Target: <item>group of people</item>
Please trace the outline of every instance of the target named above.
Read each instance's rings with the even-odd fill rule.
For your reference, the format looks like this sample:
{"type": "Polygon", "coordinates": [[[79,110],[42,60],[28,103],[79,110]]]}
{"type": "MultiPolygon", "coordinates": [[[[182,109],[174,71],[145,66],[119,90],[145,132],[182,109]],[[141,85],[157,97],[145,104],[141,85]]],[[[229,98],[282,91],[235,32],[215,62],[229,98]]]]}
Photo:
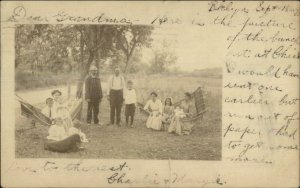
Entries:
{"type": "MultiPolygon", "coordinates": [[[[72,107],[74,107],[74,100],[64,100],[61,91],[55,90],[51,93],[53,98],[46,98],[46,106],[41,112],[53,122],[49,130],[48,140],[45,145],[46,149],[57,151],[63,151],[71,147],[78,146],[78,143],[84,142],[88,142],[86,136],[78,129],[74,127],[71,116],[72,107]]],[[[149,99],[143,109],[149,114],[146,124],[147,128],[155,130],[162,130],[180,135],[185,134],[190,134],[193,125],[189,120],[195,115],[195,106],[192,100],[192,95],[189,93],[185,93],[185,98],[179,105],[173,106],[172,98],[166,98],[163,105],[156,92],[152,92],[149,99]]],[[[124,77],[121,74],[119,68],[115,68],[114,73],[109,79],[107,85],[107,98],[110,103],[110,122],[106,125],[109,126],[116,125],[120,127],[121,126],[121,110],[124,102],[125,104],[125,118],[126,126],[132,128],[134,125],[134,119],[137,101],[137,96],[131,80],[125,81],[124,77]]],[[[101,81],[98,75],[98,68],[92,65],[89,70],[91,72],[85,81],[85,99],[88,105],[87,110],[87,115],[86,120],[88,125],[91,125],[93,119],[93,124],[100,125],[98,116],[99,114],[99,107],[103,97],[101,81]]]]}
{"type": "MultiPolygon", "coordinates": [[[[126,125],[127,126],[133,127],[134,117],[137,100],[136,92],[133,88],[133,83],[130,79],[126,84],[124,77],[120,73],[120,69],[115,67],[114,74],[109,79],[107,85],[107,98],[110,103],[110,122],[106,125],[108,126],[116,124],[117,126],[121,126],[121,111],[124,101],[125,105],[125,109],[126,125]]],[[[92,118],[94,124],[99,125],[99,118],[98,120],[99,108],[100,102],[102,101],[103,95],[101,83],[100,79],[98,76],[98,69],[94,66],[90,66],[90,74],[87,78],[85,82],[85,99],[88,103],[87,118],[87,122],[89,126],[92,122],[92,118]]]]}
{"type": "Polygon", "coordinates": [[[64,152],[72,148],[81,148],[80,143],[84,143],[88,142],[86,135],[76,128],[74,126],[71,115],[71,112],[79,101],[66,99],[62,98],[62,92],[58,90],[55,90],[51,92],[52,97],[46,99],[46,105],[41,111],[45,116],[49,118],[52,123],[48,131],[48,135],[45,144],[45,149],[51,150],[53,151],[64,152]]]}
{"type": "Polygon", "coordinates": [[[175,133],[179,135],[185,134],[186,135],[190,134],[192,130],[193,124],[191,120],[195,114],[196,110],[195,111],[195,106],[192,100],[192,96],[189,92],[185,93],[185,99],[181,101],[179,105],[175,107],[173,105],[172,98],[165,98],[164,104],[157,98],[158,96],[156,92],[151,92],[151,99],[145,104],[144,110],[148,111],[149,116],[146,123],[146,127],[155,130],[162,130],[167,131],[170,133],[175,133]]]}
{"type": "MultiPolygon", "coordinates": [[[[179,135],[184,134],[189,134],[193,125],[189,121],[195,114],[195,106],[192,100],[192,95],[189,93],[185,93],[185,98],[176,108],[173,106],[171,98],[166,98],[164,105],[160,101],[156,92],[151,92],[151,99],[147,101],[146,105],[144,106],[144,110],[148,112],[149,116],[146,123],[146,127],[155,130],[166,130],[171,133],[175,133],[179,135]]],[[[107,124],[108,126],[116,124],[117,126],[121,126],[121,111],[123,103],[125,103],[125,112],[126,126],[133,127],[137,98],[136,92],[133,87],[133,83],[131,80],[125,81],[124,77],[120,73],[120,69],[115,67],[114,74],[108,79],[107,88],[107,98],[110,103],[110,122],[107,124]]],[[[98,71],[95,66],[91,66],[90,70],[90,74],[85,83],[85,98],[88,103],[87,119],[87,123],[90,124],[93,116],[94,124],[99,124],[98,114],[99,112],[99,105],[103,97],[101,82],[98,76],[98,71]]]]}

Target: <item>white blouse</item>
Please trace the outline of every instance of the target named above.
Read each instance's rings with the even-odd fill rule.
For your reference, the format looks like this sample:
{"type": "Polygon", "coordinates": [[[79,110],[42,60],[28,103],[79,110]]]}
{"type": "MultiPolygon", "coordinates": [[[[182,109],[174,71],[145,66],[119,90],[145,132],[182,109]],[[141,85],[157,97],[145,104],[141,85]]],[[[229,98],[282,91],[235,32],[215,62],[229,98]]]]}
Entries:
{"type": "Polygon", "coordinates": [[[156,111],[162,113],[163,107],[161,101],[158,99],[157,98],[155,102],[154,103],[152,99],[151,99],[149,100],[148,100],[144,108],[144,110],[148,110],[151,109],[152,111],[156,111]]]}
{"type": "Polygon", "coordinates": [[[125,104],[135,104],[137,102],[137,98],[136,93],[134,89],[128,90],[130,89],[125,89],[124,92],[124,96],[125,104]]]}

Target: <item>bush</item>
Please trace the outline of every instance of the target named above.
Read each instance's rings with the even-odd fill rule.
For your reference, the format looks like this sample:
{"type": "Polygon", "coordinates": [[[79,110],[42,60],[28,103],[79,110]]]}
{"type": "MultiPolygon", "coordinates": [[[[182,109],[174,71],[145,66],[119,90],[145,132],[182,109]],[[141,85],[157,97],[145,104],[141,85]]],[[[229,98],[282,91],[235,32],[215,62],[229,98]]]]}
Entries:
{"type": "Polygon", "coordinates": [[[36,73],[28,71],[17,71],[15,74],[15,89],[16,91],[30,89],[43,88],[48,87],[62,85],[66,85],[69,81],[72,85],[76,83],[79,77],[79,75],[73,74],[67,74],[53,75],[52,73],[48,72],[42,72],[36,73]]]}

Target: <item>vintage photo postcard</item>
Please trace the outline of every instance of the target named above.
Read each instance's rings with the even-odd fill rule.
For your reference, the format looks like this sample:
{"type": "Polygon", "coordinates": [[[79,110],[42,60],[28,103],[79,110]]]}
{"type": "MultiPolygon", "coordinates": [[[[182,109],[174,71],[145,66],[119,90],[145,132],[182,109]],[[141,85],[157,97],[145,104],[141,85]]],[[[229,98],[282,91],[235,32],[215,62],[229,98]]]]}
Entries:
{"type": "Polygon", "coordinates": [[[1,1],[1,187],[299,187],[299,62],[300,54],[299,1],[292,1],[108,1],[1,1]]]}

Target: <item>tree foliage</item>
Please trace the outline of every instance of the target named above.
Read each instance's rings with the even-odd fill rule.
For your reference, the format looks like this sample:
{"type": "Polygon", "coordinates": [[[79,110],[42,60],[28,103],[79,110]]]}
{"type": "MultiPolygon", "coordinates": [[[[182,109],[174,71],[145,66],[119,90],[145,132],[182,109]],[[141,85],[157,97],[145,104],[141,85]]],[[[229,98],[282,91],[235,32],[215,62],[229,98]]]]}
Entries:
{"type": "MultiPolygon", "coordinates": [[[[141,52],[143,48],[151,48],[153,27],[151,26],[127,25],[47,25],[38,24],[34,25],[18,25],[16,30],[15,41],[16,39],[15,52],[16,52],[15,67],[22,70],[29,70],[33,72],[41,72],[45,71],[57,74],[72,72],[79,74],[77,94],[78,98],[82,96],[82,89],[84,80],[92,63],[96,66],[101,69],[105,68],[109,69],[118,66],[122,68],[125,73],[134,73],[146,68],[149,69],[149,65],[141,62],[142,53],[141,52]]],[[[158,72],[167,70],[168,66],[172,64],[176,61],[176,57],[164,48],[169,46],[164,46],[160,49],[154,49],[155,58],[151,63],[151,68],[152,72],[158,72]]]]}
{"type": "Polygon", "coordinates": [[[177,60],[178,59],[174,50],[174,49],[171,48],[172,45],[168,42],[167,41],[163,41],[160,47],[152,49],[154,56],[151,62],[150,71],[153,73],[160,73],[168,71],[170,66],[175,64],[177,60]]]}

